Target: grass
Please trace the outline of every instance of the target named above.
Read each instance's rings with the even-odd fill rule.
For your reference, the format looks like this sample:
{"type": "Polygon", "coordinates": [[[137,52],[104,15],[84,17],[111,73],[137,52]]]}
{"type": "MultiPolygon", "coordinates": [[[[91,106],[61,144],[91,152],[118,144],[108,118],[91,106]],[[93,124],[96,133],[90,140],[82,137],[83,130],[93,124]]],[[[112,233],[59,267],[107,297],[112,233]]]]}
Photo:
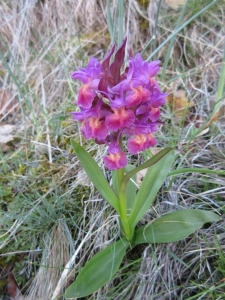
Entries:
{"type": "MultiPolygon", "coordinates": [[[[145,216],[143,222],[172,210],[183,208],[203,208],[224,214],[224,174],[219,172],[224,170],[225,143],[224,136],[224,70],[222,63],[224,52],[224,15],[222,11],[224,0],[214,1],[209,9],[202,12],[212,1],[188,1],[182,19],[177,22],[182,9],[174,11],[162,2],[159,11],[155,1],[66,1],[17,1],[13,6],[11,1],[5,0],[0,7],[1,24],[0,28],[1,86],[10,93],[9,101],[17,100],[21,109],[3,113],[0,122],[16,125],[17,129],[14,140],[8,143],[9,149],[0,153],[0,262],[1,285],[0,300],[5,292],[7,275],[12,269],[22,293],[30,299],[56,299],[64,299],[63,292],[86,261],[120,235],[116,213],[104,202],[84,175],[69,142],[70,138],[80,141],[87,151],[91,153],[110,181],[112,176],[103,166],[102,157],[106,149],[82,138],[78,124],[71,119],[70,112],[76,110],[75,102],[79,83],[70,81],[70,73],[80,66],[85,66],[91,55],[102,61],[112,40],[118,41],[128,35],[128,47],[132,48],[133,53],[140,52],[149,44],[143,54],[146,59],[154,56],[162,61],[162,71],[159,77],[163,90],[184,90],[188,101],[193,101],[195,106],[188,108],[178,124],[174,122],[175,113],[169,105],[164,106],[161,118],[165,123],[157,134],[158,147],[172,145],[180,150],[173,170],[189,168],[192,172],[178,174],[167,179],[157,198],[154,206],[145,216]],[[194,168],[214,170],[215,172],[195,173],[194,168]],[[65,266],[69,270],[62,277],[65,266]],[[154,34],[156,38],[148,43],[154,34]]],[[[166,245],[140,246],[129,252],[120,271],[110,283],[86,299],[224,299],[224,221],[203,228],[183,241],[166,245]]],[[[143,156],[132,157],[134,163],[143,162],[143,156]]]]}

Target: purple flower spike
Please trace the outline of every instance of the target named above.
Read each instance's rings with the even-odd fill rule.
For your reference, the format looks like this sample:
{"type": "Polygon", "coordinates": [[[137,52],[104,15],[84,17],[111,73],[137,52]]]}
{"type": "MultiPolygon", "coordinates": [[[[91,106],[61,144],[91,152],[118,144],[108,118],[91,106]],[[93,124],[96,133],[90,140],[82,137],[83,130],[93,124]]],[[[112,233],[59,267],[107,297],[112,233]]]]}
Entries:
{"type": "Polygon", "coordinates": [[[124,39],[123,43],[117,51],[113,62],[110,61],[115,50],[115,44],[100,64],[96,58],[91,58],[86,68],[80,68],[76,71],[72,73],[72,79],[81,80],[82,84],[78,93],[78,105],[81,111],[72,113],[75,120],[81,122],[81,129],[82,133],[86,139],[92,138],[99,144],[104,144],[108,146],[108,154],[103,159],[106,167],[111,170],[115,170],[123,168],[127,165],[127,160],[125,152],[123,151],[122,138],[124,136],[128,139],[127,144],[128,151],[132,154],[136,154],[156,144],[157,143],[152,133],[158,130],[158,125],[163,123],[158,121],[160,114],[160,107],[165,103],[167,95],[162,93],[158,84],[155,79],[159,69],[159,65],[160,61],[153,61],[149,63],[143,59],[138,52],[134,58],[130,56],[128,66],[121,71],[124,61],[126,43],[127,39],[124,39]]]}

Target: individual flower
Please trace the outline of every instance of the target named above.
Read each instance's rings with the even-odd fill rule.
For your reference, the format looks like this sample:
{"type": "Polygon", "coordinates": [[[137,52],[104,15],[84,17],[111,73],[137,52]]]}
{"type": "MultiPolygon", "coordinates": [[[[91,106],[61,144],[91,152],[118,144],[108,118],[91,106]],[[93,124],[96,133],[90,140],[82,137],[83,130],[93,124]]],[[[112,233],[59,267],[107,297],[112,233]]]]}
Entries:
{"type": "Polygon", "coordinates": [[[83,84],[78,93],[78,104],[82,106],[84,108],[90,108],[94,99],[94,98],[96,95],[95,91],[91,88],[91,82],[90,82],[86,84],[83,84]]]}
{"type": "Polygon", "coordinates": [[[105,139],[108,135],[108,130],[105,123],[105,116],[109,114],[109,112],[105,108],[101,98],[95,97],[95,99],[93,103],[93,107],[89,109],[85,109],[81,107],[81,112],[73,112],[73,119],[77,120],[81,122],[81,131],[85,138],[88,139],[92,138],[95,139],[101,140],[105,139]]]}
{"type": "Polygon", "coordinates": [[[113,113],[107,116],[106,119],[106,125],[108,129],[112,131],[116,131],[123,128],[131,126],[134,122],[135,120],[135,116],[133,111],[131,110],[126,110],[125,107],[120,107],[122,108],[112,108],[113,112],[113,113]]]}
{"type": "Polygon", "coordinates": [[[136,106],[144,102],[148,101],[151,94],[150,91],[142,86],[138,86],[135,88],[131,87],[132,91],[128,91],[126,94],[126,106],[127,108],[131,108],[132,106],[136,106]]]}
{"type": "Polygon", "coordinates": [[[115,154],[110,154],[106,156],[103,157],[103,160],[106,167],[110,170],[114,170],[124,168],[127,164],[127,158],[125,152],[119,152],[115,154]]]}
{"type": "Polygon", "coordinates": [[[153,107],[151,104],[145,104],[147,105],[143,105],[138,108],[136,114],[137,112],[137,116],[140,115],[141,115],[141,117],[146,119],[146,120],[148,119],[152,121],[153,122],[157,121],[159,117],[160,113],[160,109],[158,108],[153,107]]]}
{"type": "Polygon", "coordinates": [[[143,61],[143,59],[140,54],[141,53],[137,53],[134,59],[133,58],[134,66],[135,66],[133,74],[133,78],[139,78],[139,80],[141,80],[145,83],[147,84],[151,79],[152,78],[154,78],[158,72],[160,68],[159,66],[160,62],[160,60],[155,61],[148,63],[147,61],[143,61]]]}
{"type": "Polygon", "coordinates": [[[73,79],[77,79],[81,81],[83,84],[80,89],[78,93],[78,105],[79,105],[86,109],[90,108],[94,99],[96,95],[95,91],[98,87],[99,81],[100,83],[100,76],[102,67],[98,60],[95,58],[91,58],[88,64],[86,69],[82,68],[81,68],[77,71],[73,72],[71,76],[73,79]]]}
{"type": "Polygon", "coordinates": [[[148,133],[150,134],[141,134],[137,135],[132,138],[128,139],[128,149],[131,154],[136,154],[141,151],[143,151],[150,147],[151,146],[155,145],[156,143],[155,139],[152,133],[148,133]]]}
{"type": "Polygon", "coordinates": [[[113,170],[124,168],[127,164],[127,160],[125,152],[122,152],[120,149],[119,145],[115,144],[111,144],[108,150],[109,154],[109,155],[104,156],[103,159],[105,165],[108,169],[113,170]]]}
{"type": "Polygon", "coordinates": [[[90,117],[82,123],[81,129],[82,133],[86,139],[92,138],[95,139],[101,140],[105,139],[108,135],[108,130],[105,124],[104,120],[94,117],[90,117]]]}

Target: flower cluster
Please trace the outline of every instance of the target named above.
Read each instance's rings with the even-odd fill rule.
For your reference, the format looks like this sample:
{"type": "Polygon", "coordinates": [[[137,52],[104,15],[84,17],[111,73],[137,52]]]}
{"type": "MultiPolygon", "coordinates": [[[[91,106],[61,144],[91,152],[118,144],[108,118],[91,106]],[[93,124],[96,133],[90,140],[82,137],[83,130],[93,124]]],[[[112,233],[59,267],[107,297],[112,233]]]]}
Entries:
{"type": "Polygon", "coordinates": [[[129,57],[129,65],[122,73],[120,70],[124,62],[126,39],[125,39],[115,55],[114,61],[110,65],[110,60],[116,46],[114,45],[101,64],[96,58],[91,58],[86,68],[79,68],[79,70],[72,73],[72,78],[80,80],[82,84],[78,94],[78,105],[81,112],[73,112],[73,118],[81,123],[81,129],[82,133],[86,139],[93,138],[99,144],[106,144],[108,147],[108,154],[103,159],[106,167],[111,170],[119,169],[127,166],[127,160],[125,152],[123,151],[122,138],[123,135],[128,138],[127,145],[128,151],[132,154],[136,154],[156,144],[153,133],[158,129],[158,120],[160,112],[160,106],[164,104],[166,100],[166,94],[162,93],[154,77],[158,73],[160,60],[154,61],[149,63],[143,60],[138,52],[135,57],[129,57]]]}

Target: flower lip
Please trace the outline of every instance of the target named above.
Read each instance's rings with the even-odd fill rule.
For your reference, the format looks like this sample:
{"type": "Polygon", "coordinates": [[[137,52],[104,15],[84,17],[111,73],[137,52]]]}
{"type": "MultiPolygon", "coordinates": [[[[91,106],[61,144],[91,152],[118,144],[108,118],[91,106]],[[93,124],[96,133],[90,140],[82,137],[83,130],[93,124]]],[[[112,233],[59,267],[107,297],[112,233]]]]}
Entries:
{"type": "Polygon", "coordinates": [[[119,152],[115,154],[110,154],[104,157],[103,158],[104,163],[106,167],[110,170],[114,170],[124,168],[127,164],[127,160],[125,152],[119,152]]]}
{"type": "Polygon", "coordinates": [[[130,108],[135,105],[139,105],[140,104],[148,101],[151,95],[151,92],[147,89],[141,86],[136,87],[138,88],[132,88],[132,92],[127,92],[126,97],[126,107],[129,108],[130,108]]]}
{"type": "Polygon", "coordinates": [[[98,140],[102,140],[105,139],[108,135],[108,130],[105,125],[104,121],[101,121],[99,118],[91,117],[83,123],[82,130],[83,135],[88,139],[91,138],[95,139],[96,137],[98,140]]]}
{"type": "Polygon", "coordinates": [[[120,107],[122,108],[113,108],[113,112],[112,114],[107,116],[106,119],[106,125],[108,129],[113,131],[117,131],[126,127],[130,127],[134,122],[135,120],[135,116],[133,111],[131,110],[126,110],[125,107],[120,107]]]}

